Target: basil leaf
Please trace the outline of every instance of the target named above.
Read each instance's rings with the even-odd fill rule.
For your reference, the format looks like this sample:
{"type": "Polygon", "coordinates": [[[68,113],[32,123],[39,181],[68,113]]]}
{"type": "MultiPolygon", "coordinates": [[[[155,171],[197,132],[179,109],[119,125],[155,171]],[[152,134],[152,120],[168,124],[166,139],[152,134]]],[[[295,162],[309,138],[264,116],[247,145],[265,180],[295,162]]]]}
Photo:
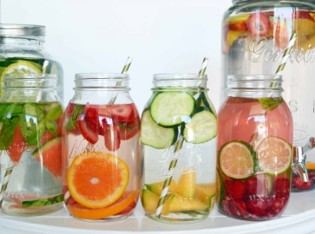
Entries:
{"type": "Polygon", "coordinates": [[[62,105],[57,105],[53,107],[48,111],[48,112],[45,118],[47,120],[56,120],[62,115],[63,111],[62,107],[60,106],[62,105]]]}

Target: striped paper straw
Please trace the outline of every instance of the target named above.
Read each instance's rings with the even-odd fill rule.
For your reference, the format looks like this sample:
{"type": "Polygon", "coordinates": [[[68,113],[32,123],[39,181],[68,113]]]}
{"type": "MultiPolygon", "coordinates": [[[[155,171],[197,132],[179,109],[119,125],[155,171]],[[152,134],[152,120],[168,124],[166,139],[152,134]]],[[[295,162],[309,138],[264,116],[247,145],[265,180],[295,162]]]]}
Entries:
{"type": "MultiPolygon", "coordinates": [[[[159,200],[157,206],[155,214],[158,218],[160,218],[165,202],[168,192],[170,184],[173,178],[174,170],[177,164],[178,160],[178,155],[183,145],[184,139],[180,131],[182,127],[178,127],[179,129],[179,137],[176,142],[175,146],[173,159],[171,161],[168,170],[168,176],[164,181],[162,189],[159,200]]],[[[202,65],[198,73],[198,77],[201,78],[204,76],[207,68],[208,58],[205,57],[203,60],[202,65]]]]}
{"type": "Polygon", "coordinates": [[[0,208],[1,208],[4,197],[4,193],[5,193],[9,183],[10,177],[12,173],[14,166],[7,168],[5,171],[4,177],[2,182],[0,194],[0,208]]]}
{"type": "MultiPolygon", "coordinates": [[[[281,62],[276,71],[275,75],[276,77],[281,76],[286,65],[288,59],[294,47],[294,46],[296,39],[296,33],[293,32],[291,36],[288,44],[286,48],[282,57],[281,62]]],[[[274,88],[276,86],[277,82],[278,81],[273,81],[271,85],[271,88],[274,88]]]]}
{"type": "MultiPolygon", "coordinates": [[[[128,71],[130,67],[132,60],[132,58],[128,57],[124,66],[121,72],[121,74],[126,74],[128,71]]],[[[109,104],[114,104],[116,100],[117,97],[117,93],[115,93],[115,94],[110,100],[108,103],[109,104]]],[[[121,85],[121,81],[118,81],[116,84],[116,86],[120,86],[121,85]]]]}

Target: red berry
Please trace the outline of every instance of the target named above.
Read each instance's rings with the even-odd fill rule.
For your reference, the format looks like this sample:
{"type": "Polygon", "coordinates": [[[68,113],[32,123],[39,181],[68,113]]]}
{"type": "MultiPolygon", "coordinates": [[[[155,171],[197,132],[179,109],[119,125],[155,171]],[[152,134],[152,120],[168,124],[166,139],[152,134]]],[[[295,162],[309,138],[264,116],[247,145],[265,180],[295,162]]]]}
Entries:
{"type": "Polygon", "coordinates": [[[312,188],[313,184],[313,180],[309,179],[310,180],[306,182],[302,181],[299,175],[294,175],[292,179],[292,187],[298,190],[306,190],[312,188]]]}
{"type": "Polygon", "coordinates": [[[246,202],[247,207],[250,214],[260,217],[264,216],[266,212],[269,208],[271,203],[270,199],[267,197],[253,197],[249,199],[246,202]]]}
{"type": "Polygon", "coordinates": [[[242,199],[245,193],[245,183],[243,181],[237,180],[226,180],[225,183],[225,189],[226,195],[227,195],[232,199],[236,199],[234,200],[241,199],[242,199]]]}
{"type": "Polygon", "coordinates": [[[271,194],[272,186],[272,179],[270,176],[270,175],[265,174],[261,173],[263,174],[258,174],[254,176],[251,177],[245,181],[248,195],[257,195],[265,197],[265,196],[269,196],[270,192],[271,194]]]}
{"type": "Polygon", "coordinates": [[[252,13],[249,17],[247,22],[247,26],[248,30],[252,35],[257,36],[265,36],[267,35],[270,28],[270,23],[269,18],[265,13],[261,13],[261,12],[259,13],[252,13]]]}
{"type": "Polygon", "coordinates": [[[246,207],[245,203],[241,200],[223,200],[222,202],[222,206],[223,210],[227,215],[231,216],[244,218],[246,215],[247,214],[246,207]]]}
{"type": "Polygon", "coordinates": [[[274,187],[275,187],[274,190],[276,194],[277,197],[287,197],[290,192],[290,182],[288,178],[282,177],[278,177],[275,182],[274,187]]]}
{"type": "Polygon", "coordinates": [[[308,170],[308,175],[309,179],[314,181],[315,179],[315,170],[308,170]]]}
{"type": "Polygon", "coordinates": [[[284,209],[286,205],[289,198],[289,196],[285,197],[272,197],[271,200],[271,205],[269,210],[268,213],[271,217],[279,215],[284,209]]]}
{"type": "Polygon", "coordinates": [[[98,133],[99,129],[99,118],[97,108],[90,106],[86,106],[85,111],[85,115],[84,119],[88,127],[93,131],[98,133]]]}

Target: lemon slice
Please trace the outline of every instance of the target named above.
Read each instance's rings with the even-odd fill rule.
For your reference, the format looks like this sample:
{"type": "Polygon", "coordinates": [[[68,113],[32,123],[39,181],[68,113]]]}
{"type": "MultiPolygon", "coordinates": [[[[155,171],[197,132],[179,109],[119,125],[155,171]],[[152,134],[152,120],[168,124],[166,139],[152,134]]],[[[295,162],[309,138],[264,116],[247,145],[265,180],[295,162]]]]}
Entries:
{"type": "Polygon", "coordinates": [[[2,74],[1,75],[1,80],[3,79],[4,75],[8,75],[10,77],[22,77],[32,75],[41,75],[42,73],[41,66],[38,64],[31,62],[22,60],[18,60],[17,62],[11,64],[3,70],[2,74]]]}

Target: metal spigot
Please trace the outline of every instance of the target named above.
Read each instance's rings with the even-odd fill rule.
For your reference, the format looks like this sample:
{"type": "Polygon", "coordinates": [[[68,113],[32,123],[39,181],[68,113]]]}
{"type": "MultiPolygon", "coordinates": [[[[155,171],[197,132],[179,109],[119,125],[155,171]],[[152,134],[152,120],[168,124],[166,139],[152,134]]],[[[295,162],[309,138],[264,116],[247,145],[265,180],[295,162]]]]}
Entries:
{"type": "Polygon", "coordinates": [[[310,180],[309,179],[306,166],[306,156],[308,152],[314,148],[315,148],[315,138],[313,137],[311,137],[307,143],[303,146],[297,146],[293,147],[294,155],[292,168],[294,172],[298,173],[300,177],[303,182],[307,182],[310,180]]]}

